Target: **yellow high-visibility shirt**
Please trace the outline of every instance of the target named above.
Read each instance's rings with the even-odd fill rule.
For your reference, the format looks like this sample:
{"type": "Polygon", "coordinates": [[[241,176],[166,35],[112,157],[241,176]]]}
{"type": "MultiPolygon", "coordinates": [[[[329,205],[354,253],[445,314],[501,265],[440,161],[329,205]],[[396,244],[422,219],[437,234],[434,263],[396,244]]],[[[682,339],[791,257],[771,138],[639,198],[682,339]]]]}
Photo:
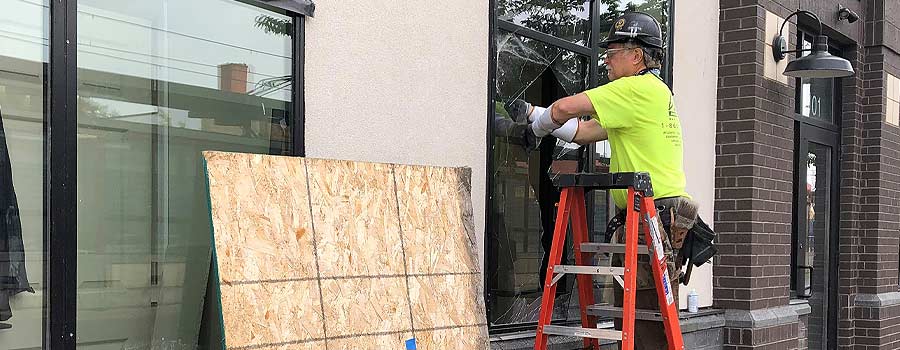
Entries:
{"type": "MultiPolygon", "coordinates": [[[[675,109],[673,96],[667,86],[655,75],[649,73],[640,75],[620,78],[604,85],[584,92],[591,101],[596,113],[595,119],[607,131],[611,152],[610,172],[649,172],[655,198],[675,197],[680,196],[691,198],[685,191],[686,182],[683,167],[683,146],[680,120],[675,109]]],[[[614,200],[618,208],[626,208],[627,190],[610,190],[614,200]]]]}

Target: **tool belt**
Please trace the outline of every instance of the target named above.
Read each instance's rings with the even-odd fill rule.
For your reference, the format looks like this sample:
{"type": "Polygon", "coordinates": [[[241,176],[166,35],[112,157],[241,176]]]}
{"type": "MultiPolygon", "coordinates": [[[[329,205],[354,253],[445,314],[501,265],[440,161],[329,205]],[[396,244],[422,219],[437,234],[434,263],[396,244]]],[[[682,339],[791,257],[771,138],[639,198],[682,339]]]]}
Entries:
{"type": "MultiPolygon", "coordinates": [[[[694,201],[684,197],[655,199],[659,219],[667,233],[675,256],[676,269],[680,271],[682,266],[687,265],[687,268],[680,279],[685,286],[689,283],[691,273],[694,266],[699,267],[708,261],[716,254],[717,250],[714,243],[717,234],[698,216],[698,205],[694,201]]],[[[617,229],[624,225],[626,217],[626,211],[621,209],[608,223],[606,233],[606,242],[610,242],[617,229]]]]}

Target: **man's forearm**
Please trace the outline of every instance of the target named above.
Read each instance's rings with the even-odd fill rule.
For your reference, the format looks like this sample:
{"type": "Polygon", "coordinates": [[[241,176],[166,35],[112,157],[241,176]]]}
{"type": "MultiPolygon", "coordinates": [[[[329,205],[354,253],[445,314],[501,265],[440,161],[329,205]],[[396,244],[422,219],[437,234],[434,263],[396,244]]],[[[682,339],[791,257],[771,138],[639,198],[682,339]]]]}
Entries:
{"type": "Polygon", "coordinates": [[[585,93],[579,93],[579,94],[562,98],[551,105],[551,116],[554,122],[560,125],[571,119],[584,115],[593,115],[596,113],[594,109],[593,105],[585,93]]]}

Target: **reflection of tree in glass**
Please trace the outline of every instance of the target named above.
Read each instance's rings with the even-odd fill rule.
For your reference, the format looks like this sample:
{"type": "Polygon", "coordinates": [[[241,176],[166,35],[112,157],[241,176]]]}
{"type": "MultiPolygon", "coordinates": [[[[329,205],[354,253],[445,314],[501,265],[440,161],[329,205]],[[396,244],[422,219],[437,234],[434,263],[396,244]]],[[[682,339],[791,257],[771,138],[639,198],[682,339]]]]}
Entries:
{"type": "MultiPolygon", "coordinates": [[[[637,1],[637,4],[633,1],[624,2],[620,0],[600,0],[602,8],[608,9],[599,16],[601,32],[597,36],[598,40],[605,38],[613,24],[613,21],[624,13],[634,11],[644,12],[656,18],[660,23],[664,42],[666,42],[668,25],[668,12],[669,4],[667,0],[657,0],[637,1]]],[[[609,82],[606,69],[605,60],[605,53],[600,58],[600,67],[598,77],[599,86],[609,82]]]]}
{"type": "Polygon", "coordinates": [[[255,26],[262,29],[267,33],[292,37],[292,24],[290,20],[276,18],[266,15],[260,15],[255,18],[255,26]]]}
{"type": "Polygon", "coordinates": [[[76,96],[77,102],[77,115],[81,118],[97,118],[108,119],[120,115],[117,111],[111,109],[108,105],[95,101],[93,98],[80,96],[76,96]]]}
{"type": "Polygon", "coordinates": [[[587,38],[576,38],[583,33],[587,33],[589,22],[587,21],[589,10],[585,0],[500,0],[498,4],[498,13],[500,18],[512,20],[525,27],[567,39],[574,38],[579,41],[587,38]]]}

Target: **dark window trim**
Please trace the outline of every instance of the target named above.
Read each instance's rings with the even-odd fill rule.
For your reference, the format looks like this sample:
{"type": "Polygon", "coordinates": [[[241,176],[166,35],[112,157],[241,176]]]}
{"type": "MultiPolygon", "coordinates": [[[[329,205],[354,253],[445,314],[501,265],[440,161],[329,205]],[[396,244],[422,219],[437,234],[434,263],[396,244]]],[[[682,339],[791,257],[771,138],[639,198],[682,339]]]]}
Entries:
{"type": "Polygon", "coordinates": [[[675,35],[675,4],[676,0],[669,0],[667,24],[666,22],[667,30],[667,43],[668,47],[666,48],[664,64],[664,81],[669,85],[670,89],[674,89],[674,53],[675,43],[674,39],[675,35]]]}
{"type": "Polygon", "coordinates": [[[310,0],[234,0],[237,1],[287,16],[307,16],[314,17],[315,4],[310,0]]]}
{"type": "Polygon", "coordinates": [[[489,26],[487,39],[489,48],[487,89],[487,109],[485,117],[486,131],[485,183],[484,219],[483,240],[483,293],[486,309],[486,317],[491,314],[489,274],[491,264],[496,263],[494,259],[489,258],[487,252],[492,251],[492,241],[489,234],[493,223],[492,197],[494,189],[493,172],[493,154],[494,144],[493,129],[494,101],[496,89],[496,67],[497,47],[495,37],[497,30],[497,20],[496,16],[497,0],[489,0],[488,19],[489,26]]]}
{"type": "Polygon", "coordinates": [[[292,79],[292,109],[294,126],[291,131],[291,149],[292,155],[304,157],[306,153],[305,140],[305,81],[304,77],[305,67],[305,16],[295,16],[293,19],[293,27],[292,46],[293,50],[292,79]]]}
{"type": "MultiPolygon", "coordinates": [[[[42,232],[44,242],[42,255],[45,262],[42,272],[45,288],[43,292],[42,348],[52,350],[76,350],[77,341],[76,325],[77,321],[77,177],[77,84],[78,80],[77,49],[77,0],[55,0],[50,2],[50,33],[49,62],[45,67],[44,96],[44,151],[43,195],[44,199],[42,232]]],[[[293,85],[292,102],[295,126],[292,131],[292,155],[305,156],[304,126],[305,122],[304,83],[305,16],[293,14],[260,2],[251,0],[235,0],[278,13],[293,16],[294,29],[292,43],[294,58],[292,69],[293,85]]]]}
{"type": "Polygon", "coordinates": [[[45,262],[43,272],[45,284],[43,304],[43,348],[52,350],[75,349],[76,342],[77,256],[77,195],[76,191],[77,155],[77,101],[76,97],[77,79],[77,0],[56,0],[50,2],[50,48],[49,79],[44,86],[49,95],[46,100],[44,131],[44,224],[43,228],[44,246],[43,257],[45,262]]]}

